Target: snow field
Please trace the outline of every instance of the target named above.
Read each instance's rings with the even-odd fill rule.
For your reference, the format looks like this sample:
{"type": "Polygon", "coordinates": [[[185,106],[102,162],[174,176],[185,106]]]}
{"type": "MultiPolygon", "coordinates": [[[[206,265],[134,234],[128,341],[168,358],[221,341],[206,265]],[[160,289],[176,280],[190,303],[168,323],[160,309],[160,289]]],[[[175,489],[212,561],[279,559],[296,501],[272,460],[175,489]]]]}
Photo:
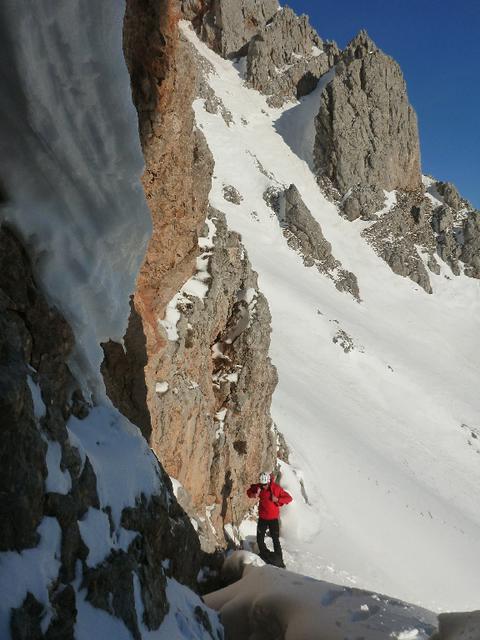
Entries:
{"type": "MultiPolygon", "coordinates": [[[[443,262],[440,276],[431,275],[434,294],[429,296],[410,280],[395,275],[360,235],[367,223],[346,221],[322,194],[311,171],[311,118],[319,99],[318,90],[294,105],[272,110],[260,94],[245,87],[235,65],[210,51],[185,23],[182,31],[216,70],[209,77],[210,86],[232,114],[235,122],[228,127],[220,116],[206,112],[201,99],[194,103],[197,124],[204,132],[216,163],[210,202],[226,214],[229,227],[240,233],[272,313],[271,357],[279,372],[279,383],[273,398],[272,415],[290,448],[292,469],[302,473],[309,504],[299,499],[281,510],[286,550],[293,557],[292,567],[306,574],[392,594],[434,610],[479,608],[480,577],[471,560],[480,553],[480,469],[475,448],[469,444],[467,429],[478,427],[480,378],[476,354],[480,346],[479,281],[453,275],[443,262]],[[302,258],[288,247],[275,214],[262,197],[267,186],[287,187],[293,182],[332,246],[332,255],[357,276],[362,303],[336,290],[331,281],[303,265],[302,258]],[[229,203],[223,197],[222,185],[232,184],[244,198],[240,205],[229,203]],[[350,337],[355,347],[348,354],[333,340],[340,329],[350,337]],[[310,138],[310,154],[305,150],[310,138]]],[[[300,493],[298,481],[284,469],[285,487],[300,493]]],[[[389,193],[384,207],[392,206],[394,195],[389,193]]]]}

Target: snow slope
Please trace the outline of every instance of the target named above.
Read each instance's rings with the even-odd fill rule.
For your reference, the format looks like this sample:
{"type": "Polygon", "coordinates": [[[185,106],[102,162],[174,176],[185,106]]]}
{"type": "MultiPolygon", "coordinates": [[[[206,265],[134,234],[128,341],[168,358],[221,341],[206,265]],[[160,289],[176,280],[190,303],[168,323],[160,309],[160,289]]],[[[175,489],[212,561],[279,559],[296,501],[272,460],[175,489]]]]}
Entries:
{"type": "Polygon", "coordinates": [[[480,574],[475,562],[480,553],[480,477],[479,412],[480,282],[464,277],[454,277],[443,262],[440,276],[431,275],[434,294],[430,296],[408,279],[395,275],[360,235],[367,222],[350,223],[339,216],[335,206],[324,198],[311,172],[311,119],[319,91],[281,110],[269,108],[261,94],[245,87],[235,65],[210,51],[185,23],[182,31],[214,68],[208,82],[235,120],[229,127],[220,116],[206,112],[202,99],[194,103],[198,126],[203,130],[216,162],[210,204],[225,212],[230,228],[240,233],[272,313],[271,357],[279,372],[279,383],[273,399],[272,415],[292,451],[290,467],[283,466],[283,483],[297,499],[283,510],[282,527],[290,567],[301,573],[391,594],[434,610],[479,608],[480,602],[480,574]],[[301,257],[288,247],[275,214],[261,197],[268,186],[287,186],[294,183],[331,244],[333,255],[358,277],[362,303],[336,290],[333,283],[314,269],[304,267],[301,257]],[[244,198],[239,206],[223,199],[223,185],[233,185],[244,198]],[[355,347],[347,353],[340,346],[345,336],[355,347]],[[303,481],[306,498],[301,494],[300,477],[303,481]]]}

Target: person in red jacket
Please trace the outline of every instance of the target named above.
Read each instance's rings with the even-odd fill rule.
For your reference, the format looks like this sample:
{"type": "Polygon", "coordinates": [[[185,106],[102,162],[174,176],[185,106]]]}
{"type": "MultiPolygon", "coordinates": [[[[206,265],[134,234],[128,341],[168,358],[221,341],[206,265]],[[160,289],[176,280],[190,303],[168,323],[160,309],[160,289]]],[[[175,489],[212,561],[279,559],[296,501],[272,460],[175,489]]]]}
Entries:
{"type": "Polygon", "coordinates": [[[273,481],[273,475],[266,472],[262,472],[259,478],[260,482],[251,485],[247,491],[247,494],[250,498],[259,499],[259,518],[257,526],[257,542],[260,556],[266,561],[270,560],[271,553],[267,548],[265,544],[265,536],[268,528],[272,538],[277,565],[284,567],[282,550],[279,538],[279,521],[280,507],[291,502],[293,498],[282,487],[273,481]]]}

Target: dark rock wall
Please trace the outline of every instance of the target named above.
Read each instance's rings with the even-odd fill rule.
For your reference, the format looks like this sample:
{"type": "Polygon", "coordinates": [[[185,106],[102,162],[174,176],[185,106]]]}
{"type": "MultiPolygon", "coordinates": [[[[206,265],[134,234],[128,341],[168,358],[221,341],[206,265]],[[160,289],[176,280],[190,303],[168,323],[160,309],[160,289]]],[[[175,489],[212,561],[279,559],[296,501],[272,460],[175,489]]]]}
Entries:
{"type": "MultiPolygon", "coordinates": [[[[99,565],[92,567],[86,562],[90,550],[82,538],[79,525],[89,509],[101,509],[97,488],[98,479],[88,457],[83,461],[76,447],[71,444],[66,425],[69,418],[87,419],[90,411],[68,366],[68,358],[74,346],[72,331],[58,310],[48,305],[34,278],[30,261],[22,244],[7,228],[0,228],[0,410],[2,435],[0,477],[2,525],[0,529],[0,551],[19,551],[36,547],[39,542],[38,528],[45,517],[56,520],[61,532],[58,574],[49,587],[49,599],[55,613],[46,631],[42,634],[39,623],[46,613],[45,606],[28,593],[23,604],[11,612],[11,631],[13,638],[72,638],[77,613],[75,581],[81,566],[81,588],[86,588],[88,602],[122,619],[135,638],[140,638],[139,623],[134,604],[134,574],[140,582],[147,627],[154,629],[160,625],[169,607],[165,592],[167,575],[194,586],[200,563],[199,542],[189,520],[172,495],[170,482],[162,469],[158,468],[160,491],[149,498],[139,497],[137,504],[123,510],[121,518],[123,528],[139,534],[125,551],[112,551],[99,565]],[[71,478],[71,487],[62,493],[48,489],[47,448],[58,445],[61,451],[60,470],[71,478]],[[167,571],[162,564],[165,559],[171,560],[167,571]]],[[[102,509],[110,517],[107,506],[102,509]]]]}

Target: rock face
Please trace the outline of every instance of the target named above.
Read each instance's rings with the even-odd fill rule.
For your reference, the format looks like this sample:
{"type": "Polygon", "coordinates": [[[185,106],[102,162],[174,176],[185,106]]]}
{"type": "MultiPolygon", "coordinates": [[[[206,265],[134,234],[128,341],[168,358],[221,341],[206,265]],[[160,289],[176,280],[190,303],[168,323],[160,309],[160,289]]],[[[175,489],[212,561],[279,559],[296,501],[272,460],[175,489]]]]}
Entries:
{"type": "Polygon", "coordinates": [[[378,212],[383,208],[385,199],[384,192],[375,185],[368,185],[358,184],[351,188],[340,201],[340,207],[344,215],[348,220],[352,221],[359,218],[366,220],[375,219],[374,212],[378,212]]]}
{"type": "Polygon", "coordinates": [[[239,205],[243,200],[242,196],[234,186],[230,185],[225,185],[223,188],[223,195],[226,201],[235,204],[239,205]]]}
{"type": "MultiPolygon", "coordinates": [[[[195,128],[192,102],[205,88],[197,55],[178,32],[175,2],[156,3],[128,0],[123,44],[130,73],[146,165],[143,183],[153,222],[153,234],[134,297],[134,311],[141,319],[143,344],[141,334],[130,340],[121,370],[134,374],[119,385],[113,372],[104,374],[118,387],[109,393],[128,415],[138,414],[138,406],[121,404],[122,399],[139,398],[142,379],[145,375],[147,411],[151,419],[150,443],[169,474],[183,485],[184,503],[197,521],[204,548],[224,543],[222,525],[239,519],[249,507],[244,489],[263,466],[274,466],[275,442],[269,411],[270,400],[277,377],[268,357],[270,318],[266,301],[261,295],[237,235],[228,233],[222,215],[216,211],[206,223],[213,161],[200,131],[195,128]],[[145,373],[128,365],[129,361],[145,362],[145,373]]],[[[187,16],[213,40],[209,43],[226,56],[241,47],[251,36],[278,8],[277,2],[214,2],[203,5],[193,2],[183,4],[187,16]],[[215,14],[222,29],[208,30],[215,14]]],[[[122,360],[118,347],[109,346],[118,356],[108,358],[114,364],[122,360]]],[[[242,196],[227,188],[226,197],[237,199],[242,196]]]]}
{"type": "Polygon", "coordinates": [[[469,207],[469,203],[462,199],[455,186],[450,182],[442,182],[440,181],[436,183],[436,187],[438,192],[442,197],[445,204],[446,205],[454,210],[459,210],[464,206],[469,207]]]}
{"type": "Polygon", "coordinates": [[[383,215],[372,225],[365,230],[362,235],[371,243],[378,253],[389,265],[394,272],[410,279],[421,286],[428,293],[433,293],[427,269],[439,274],[440,268],[434,256],[436,246],[431,227],[432,206],[429,200],[425,199],[422,191],[418,189],[417,193],[398,193],[397,202],[390,212],[383,215]],[[423,257],[419,253],[418,246],[423,252],[423,257]]]}
{"type": "Polygon", "coordinates": [[[431,640],[477,640],[480,636],[480,611],[472,611],[474,612],[443,613],[438,616],[439,627],[438,632],[431,636],[431,640]]]}
{"type": "Polygon", "coordinates": [[[435,208],[432,218],[432,227],[435,234],[438,255],[449,265],[455,275],[460,275],[461,271],[460,261],[464,263],[464,271],[465,275],[476,278],[480,278],[480,212],[476,211],[463,212],[460,214],[446,205],[435,208]]]}
{"type": "Polygon", "coordinates": [[[318,270],[333,279],[337,288],[342,291],[349,291],[358,301],[360,297],[357,280],[355,275],[343,269],[340,262],[333,257],[330,243],[325,238],[320,226],[304,203],[295,185],[291,185],[283,194],[279,209],[280,220],[284,225],[284,234],[290,246],[302,255],[305,266],[316,266],[318,270]]]}
{"type": "Polygon", "coordinates": [[[469,213],[463,224],[463,238],[460,238],[461,248],[460,258],[465,264],[465,275],[476,278],[480,278],[480,211],[474,211],[469,213]]]}
{"type": "Polygon", "coordinates": [[[2,363],[0,369],[0,407],[2,419],[2,456],[0,470],[0,486],[3,514],[0,541],[0,551],[18,551],[35,548],[41,540],[38,531],[43,530],[44,543],[52,544],[55,530],[59,532],[57,559],[48,560],[49,566],[58,562],[58,570],[47,587],[52,616],[47,629],[39,624],[46,616],[47,608],[30,593],[11,613],[10,630],[13,638],[73,638],[77,611],[78,586],[73,585],[79,577],[89,603],[123,620],[135,639],[141,637],[135,606],[134,581],[138,579],[145,611],[143,622],[151,629],[157,629],[169,608],[165,590],[167,574],[193,586],[200,561],[199,542],[189,520],[174,498],[168,478],[159,467],[162,490],[122,511],[121,526],[133,534],[134,540],[122,550],[113,550],[95,564],[91,559],[97,552],[82,535],[82,522],[93,513],[113,526],[112,512],[100,506],[99,489],[109,479],[97,477],[89,457],[82,458],[77,447],[72,444],[66,424],[72,416],[86,421],[92,408],[87,405],[66,362],[74,345],[72,331],[60,313],[48,305],[35,282],[29,260],[19,240],[8,229],[0,228],[0,314],[2,363]],[[167,557],[171,560],[168,572],[162,564],[167,557]],[[59,467],[53,480],[55,463],[59,467]]]}
{"type": "Polygon", "coordinates": [[[131,422],[140,428],[146,440],[150,441],[151,429],[151,421],[147,403],[147,389],[144,374],[144,368],[147,364],[146,341],[141,320],[131,300],[131,312],[127,329],[124,339],[124,346],[112,341],[102,344],[105,356],[102,366],[102,372],[109,397],[120,411],[129,418],[131,422]]]}
{"type": "Polygon", "coordinates": [[[324,43],[309,23],[306,15],[298,17],[290,8],[286,7],[275,13],[272,19],[253,37],[248,46],[246,80],[252,87],[269,96],[268,101],[271,106],[279,107],[286,101],[304,96],[314,89],[320,77],[337,61],[339,52],[334,43],[324,43]]]}
{"type": "Polygon", "coordinates": [[[342,195],[358,185],[368,186],[389,191],[395,189],[414,190],[421,185],[419,145],[416,116],[408,101],[404,79],[397,63],[378,49],[365,32],[361,32],[342,53],[334,78],[324,89],[318,114],[315,120],[316,134],[314,149],[315,167],[319,179],[329,179],[342,195]]]}
{"type": "Polygon", "coordinates": [[[278,0],[206,0],[202,3],[198,2],[183,2],[186,17],[192,19],[203,40],[215,51],[224,57],[229,58],[238,57],[245,54],[245,46],[265,25],[279,9],[278,0]]]}
{"type": "Polygon", "coordinates": [[[388,211],[378,216],[370,216],[375,222],[361,234],[371,243],[378,253],[390,266],[395,273],[409,278],[420,285],[426,292],[432,293],[429,271],[438,275],[441,271],[440,260],[444,261],[449,267],[454,275],[459,275],[463,272],[468,277],[480,278],[480,212],[464,208],[469,203],[459,195],[455,187],[451,184],[446,190],[447,198],[441,201],[429,197],[429,190],[440,195],[443,183],[433,183],[435,188],[430,187],[425,195],[422,189],[412,192],[397,192],[395,205],[388,211]],[[454,209],[446,203],[447,199],[458,208],[454,209]]]}
{"type": "Polygon", "coordinates": [[[215,236],[198,262],[205,260],[206,271],[200,272],[186,283],[167,310],[167,319],[175,309],[180,316],[174,328],[164,320],[171,338],[156,367],[157,392],[150,402],[153,426],[152,444],[170,474],[187,488],[205,545],[210,534],[211,544],[222,544],[222,538],[211,539],[209,520],[219,533],[227,522],[236,522],[249,506],[244,489],[261,468],[273,468],[276,450],[269,410],[271,395],[276,383],[276,373],[268,357],[270,337],[270,317],[267,302],[257,289],[256,276],[251,269],[238,235],[227,231],[223,215],[212,209],[208,223],[215,236]],[[204,298],[194,294],[199,281],[205,284],[204,298]]]}
{"type": "Polygon", "coordinates": [[[447,263],[455,275],[461,274],[460,262],[465,262],[465,275],[480,277],[478,215],[451,183],[435,182],[433,198],[425,195],[421,182],[419,145],[416,116],[408,101],[404,80],[398,64],[380,51],[365,32],[361,32],[341,54],[334,77],[326,86],[322,94],[320,108],[315,120],[316,134],[314,146],[315,168],[319,182],[329,196],[337,202],[344,216],[351,221],[358,218],[375,221],[363,234],[396,273],[410,278],[431,294],[432,289],[428,272],[441,273],[435,254],[447,263]],[[385,191],[395,191],[397,203],[385,211],[385,191]]]}

